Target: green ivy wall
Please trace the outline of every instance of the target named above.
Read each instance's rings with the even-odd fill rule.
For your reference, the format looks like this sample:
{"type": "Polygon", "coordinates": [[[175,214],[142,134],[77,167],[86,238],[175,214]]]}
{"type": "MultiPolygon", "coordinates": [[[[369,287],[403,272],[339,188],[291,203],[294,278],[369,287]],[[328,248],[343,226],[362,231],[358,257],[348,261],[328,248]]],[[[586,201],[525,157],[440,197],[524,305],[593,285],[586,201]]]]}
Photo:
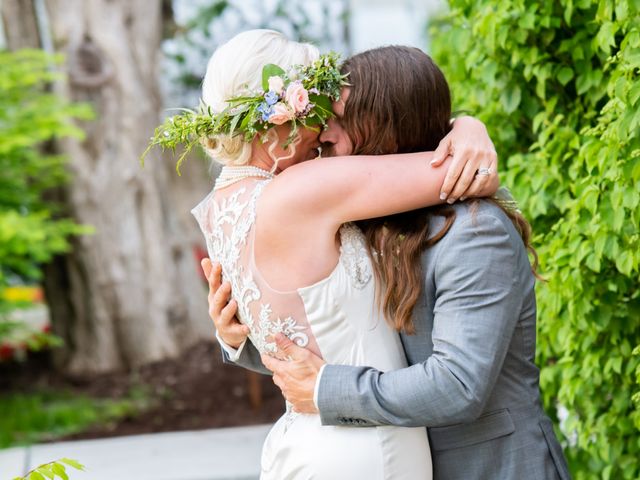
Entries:
{"type": "Polygon", "coordinates": [[[503,183],[511,188],[535,230],[535,245],[541,258],[541,272],[548,282],[538,284],[538,363],[542,366],[541,387],[547,411],[554,417],[560,404],[570,412],[562,427],[566,453],[575,479],[640,479],[640,204],[640,0],[592,1],[450,0],[450,13],[431,24],[433,55],[449,79],[454,96],[454,108],[467,110],[485,121],[498,150],[503,183]]]}

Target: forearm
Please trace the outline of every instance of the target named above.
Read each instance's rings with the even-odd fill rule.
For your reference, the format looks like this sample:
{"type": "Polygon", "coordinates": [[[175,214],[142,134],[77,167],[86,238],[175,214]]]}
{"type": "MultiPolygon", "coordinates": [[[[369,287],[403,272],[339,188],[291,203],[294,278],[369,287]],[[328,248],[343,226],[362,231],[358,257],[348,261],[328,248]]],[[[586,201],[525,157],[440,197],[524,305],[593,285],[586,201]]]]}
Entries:
{"type": "Polygon", "coordinates": [[[349,221],[378,217],[442,203],[440,199],[440,189],[448,168],[449,162],[439,167],[432,167],[429,162],[432,153],[422,153],[352,157],[337,157],[302,163],[289,168],[275,179],[265,192],[276,211],[281,211],[286,204],[287,217],[292,224],[307,222],[313,217],[315,223],[322,222],[339,225],[349,221]]]}
{"type": "Polygon", "coordinates": [[[515,326],[513,312],[520,308],[520,297],[514,289],[501,292],[491,292],[486,302],[476,301],[478,314],[472,314],[439,312],[435,318],[432,332],[433,354],[423,362],[403,369],[383,373],[372,368],[327,365],[323,370],[318,389],[318,407],[324,424],[338,425],[343,417],[363,419],[373,425],[422,426],[433,427],[473,421],[481,414],[490,396],[503,363],[515,326]]]}
{"type": "Polygon", "coordinates": [[[480,415],[490,392],[483,379],[472,378],[472,372],[450,365],[437,358],[431,357],[425,362],[400,370],[384,373],[372,368],[328,365],[324,369],[319,385],[317,401],[323,425],[343,425],[345,419],[355,418],[366,422],[360,426],[390,425],[412,427],[424,426],[433,427],[473,421],[480,415]],[[332,389],[339,384],[339,393],[332,389]]]}

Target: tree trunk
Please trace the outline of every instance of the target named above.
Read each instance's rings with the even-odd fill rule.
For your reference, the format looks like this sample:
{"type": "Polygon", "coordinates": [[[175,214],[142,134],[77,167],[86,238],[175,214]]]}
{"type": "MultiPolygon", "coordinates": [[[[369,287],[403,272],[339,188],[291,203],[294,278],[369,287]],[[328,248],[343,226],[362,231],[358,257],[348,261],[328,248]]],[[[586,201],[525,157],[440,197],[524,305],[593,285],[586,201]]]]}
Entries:
{"type": "Polygon", "coordinates": [[[2,10],[2,15],[3,27],[7,42],[11,50],[15,50],[25,48],[40,48],[40,42],[37,19],[34,5],[31,1],[17,0],[2,0],[0,3],[2,10]]]}
{"type": "MultiPolygon", "coordinates": [[[[72,179],[62,199],[72,217],[80,223],[94,226],[95,234],[75,238],[72,253],[56,259],[45,271],[45,289],[52,316],[53,331],[65,339],[66,347],[59,352],[57,364],[73,375],[130,367],[176,355],[199,339],[212,337],[212,327],[206,311],[206,297],[192,248],[197,234],[195,223],[188,214],[183,192],[175,192],[176,181],[171,162],[150,159],[143,170],[138,160],[159,120],[161,101],[158,84],[160,47],[162,29],[161,0],[136,1],[120,0],[47,0],[47,9],[55,50],[67,55],[68,83],[59,86],[61,93],[75,101],[90,102],[96,113],[95,119],[82,124],[87,137],[83,140],[63,139],[57,145],[68,158],[72,179]]],[[[195,202],[202,192],[195,191],[189,201],[195,202]]]]}

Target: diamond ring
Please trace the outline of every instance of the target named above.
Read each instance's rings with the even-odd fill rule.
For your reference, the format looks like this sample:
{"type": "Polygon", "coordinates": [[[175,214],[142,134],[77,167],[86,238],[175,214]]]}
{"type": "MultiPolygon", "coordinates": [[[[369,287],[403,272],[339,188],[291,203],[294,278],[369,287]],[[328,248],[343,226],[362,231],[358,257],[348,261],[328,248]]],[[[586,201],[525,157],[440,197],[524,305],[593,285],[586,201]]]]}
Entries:
{"type": "Polygon", "coordinates": [[[476,175],[481,176],[487,176],[491,174],[492,172],[491,168],[481,167],[483,168],[479,168],[476,174],[476,175]]]}

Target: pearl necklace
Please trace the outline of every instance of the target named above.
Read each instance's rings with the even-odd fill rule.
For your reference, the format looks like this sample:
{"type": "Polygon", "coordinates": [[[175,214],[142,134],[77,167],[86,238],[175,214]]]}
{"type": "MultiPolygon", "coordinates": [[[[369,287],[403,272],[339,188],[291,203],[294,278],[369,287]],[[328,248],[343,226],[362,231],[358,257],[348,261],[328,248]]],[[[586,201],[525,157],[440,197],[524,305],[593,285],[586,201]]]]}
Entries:
{"type": "Polygon", "coordinates": [[[216,180],[214,190],[218,190],[236,183],[246,178],[257,177],[268,179],[273,179],[274,174],[258,167],[247,165],[249,166],[224,166],[216,180]]]}

